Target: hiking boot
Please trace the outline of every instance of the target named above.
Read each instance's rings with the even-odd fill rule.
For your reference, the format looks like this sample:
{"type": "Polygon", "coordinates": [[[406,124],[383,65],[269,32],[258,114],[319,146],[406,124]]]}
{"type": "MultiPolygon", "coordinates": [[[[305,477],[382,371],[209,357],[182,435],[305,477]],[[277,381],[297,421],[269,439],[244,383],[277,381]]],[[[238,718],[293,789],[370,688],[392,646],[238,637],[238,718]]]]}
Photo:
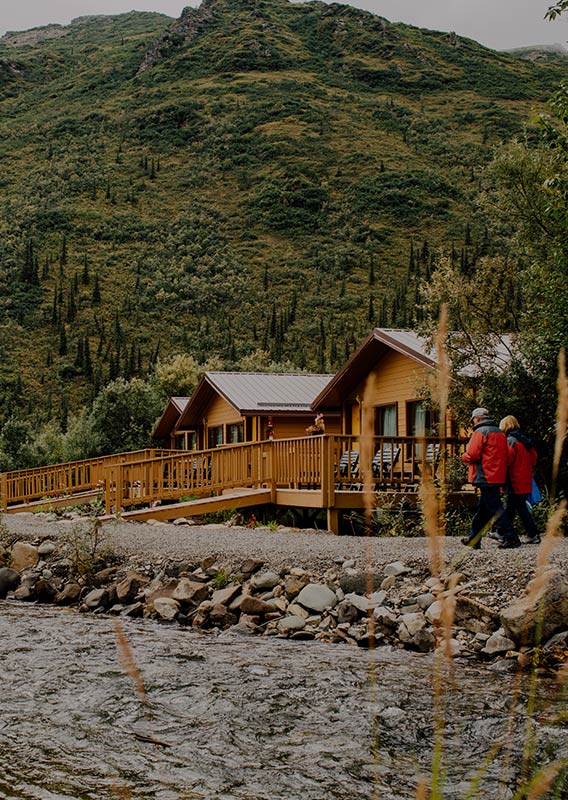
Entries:
{"type": "Polygon", "coordinates": [[[517,548],[521,546],[521,542],[518,538],[516,539],[505,539],[501,541],[498,545],[498,549],[508,549],[517,548]]]}
{"type": "Polygon", "coordinates": [[[461,538],[461,543],[474,549],[480,549],[481,545],[480,536],[475,536],[473,537],[465,537],[461,538]]]}
{"type": "Polygon", "coordinates": [[[527,537],[527,544],[540,544],[542,540],[540,535],[536,534],[535,536],[531,537],[527,537]]]}
{"type": "Polygon", "coordinates": [[[493,530],[487,533],[487,537],[499,543],[505,542],[504,537],[497,531],[493,530]]]}

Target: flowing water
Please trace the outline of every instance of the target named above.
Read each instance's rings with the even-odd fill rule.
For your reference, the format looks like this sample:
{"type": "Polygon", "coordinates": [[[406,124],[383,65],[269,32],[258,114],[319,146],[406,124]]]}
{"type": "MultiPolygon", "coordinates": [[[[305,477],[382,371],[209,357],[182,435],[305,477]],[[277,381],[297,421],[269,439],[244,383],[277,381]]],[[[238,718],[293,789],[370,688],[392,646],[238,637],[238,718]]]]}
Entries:
{"type": "MultiPolygon", "coordinates": [[[[0,603],[0,798],[51,800],[125,798],[254,800],[354,800],[358,798],[414,798],[420,774],[430,774],[433,745],[433,657],[381,649],[372,654],[354,647],[253,637],[230,633],[212,637],[147,621],[123,623],[149,702],[145,707],[132,677],[122,671],[113,619],[49,608],[0,603]]],[[[485,665],[456,663],[454,688],[446,678],[444,765],[448,773],[444,798],[462,798],[494,744],[502,746],[486,769],[479,798],[510,797],[526,731],[525,697],[529,679],[485,665]]],[[[540,680],[534,723],[538,761],[568,755],[567,735],[553,719],[562,702],[554,679],[540,680]]]]}

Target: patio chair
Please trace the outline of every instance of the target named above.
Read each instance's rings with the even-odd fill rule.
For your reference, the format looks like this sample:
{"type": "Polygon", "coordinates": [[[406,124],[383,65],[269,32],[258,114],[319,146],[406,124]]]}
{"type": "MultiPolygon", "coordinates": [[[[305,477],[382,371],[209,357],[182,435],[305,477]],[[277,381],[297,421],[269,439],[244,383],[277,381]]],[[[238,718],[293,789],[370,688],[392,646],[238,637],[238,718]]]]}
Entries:
{"type": "Polygon", "coordinates": [[[335,489],[349,489],[358,488],[360,484],[343,482],[341,478],[357,479],[359,475],[359,451],[355,450],[347,450],[342,453],[339,462],[338,474],[340,479],[336,484],[335,489]]]}
{"type": "Polygon", "coordinates": [[[377,481],[377,485],[381,485],[391,480],[393,476],[393,470],[399,458],[401,450],[400,446],[389,443],[383,443],[375,453],[372,462],[372,472],[373,476],[377,481]]]}

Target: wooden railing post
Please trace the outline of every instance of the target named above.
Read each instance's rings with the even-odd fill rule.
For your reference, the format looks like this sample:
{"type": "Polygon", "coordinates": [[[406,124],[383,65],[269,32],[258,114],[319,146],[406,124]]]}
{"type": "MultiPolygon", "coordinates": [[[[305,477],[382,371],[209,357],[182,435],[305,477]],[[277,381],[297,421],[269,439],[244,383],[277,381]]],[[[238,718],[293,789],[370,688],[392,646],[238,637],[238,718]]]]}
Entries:
{"type": "Polygon", "coordinates": [[[4,512],[6,511],[8,506],[7,485],[7,477],[5,473],[0,473],[0,489],[1,507],[4,512]]]}

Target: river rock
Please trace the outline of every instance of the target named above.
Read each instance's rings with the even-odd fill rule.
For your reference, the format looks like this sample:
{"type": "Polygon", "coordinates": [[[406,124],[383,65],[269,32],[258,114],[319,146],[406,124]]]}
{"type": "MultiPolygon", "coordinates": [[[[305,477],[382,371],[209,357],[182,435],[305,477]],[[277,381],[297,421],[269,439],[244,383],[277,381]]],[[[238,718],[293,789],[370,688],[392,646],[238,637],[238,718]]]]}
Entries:
{"type": "Polygon", "coordinates": [[[172,595],[173,599],[183,604],[198,605],[209,597],[209,590],[207,585],[196,581],[192,581],[187,578],[181,578],[172,595]]]}
{"type": "Polygon", "coordinates": [[[227,606],[234,600],[241,590],[241,586],[238,584],[231,584],[223,588],[214,591],[211,598],[212,604],[219,604],[227,606]]]}
{"type": "Polygon", "coordinates": [[[434,632],[427,628],[421,628],[413,636],[410,644],[420,652],[426,653],[435,649],[436,643],[434,632]]]}
{"type": "Polygon", "coordinates": [[[397,577],[410,572],[410,568],[400,561],[396,561],[389,564],[385,566],[384,571],[385,578],[390,576],[397,577]]]}
{"type": "Polygon", "coordinates": [[[20,585],[21,577],[18,571],[14,569],[6,567],[2,567],[0,570],[0,598],[2,599],[6,597],[7,593],[14,590],[20,585]]]}
{"type": "Polygon", "coordinates": [[[500,628],[499,630],[492,634],[486,642],[481,652],[486,655],[491,656],[508,652],[515,649],[515,644],[511,639],[506,636],[503,628],[500,628]]]}
{"type": "Polygon", "coordinates": [[[56,544],[49,540],[45,540],[41,542],[37,549],[38,555],[44,558],[52,554],[56,549],[56,544]]]}
{"type": "Polygon", "coordinates": [[[220,628],[225,628],[234,625],[237,621],[237,617],[229,611],[229,609],[224,605],[220,603],[213,603],[209,613],[209,623],[214,626],[220,628]]]}
{"type": "Polygon", "coordinates": [[[265,562],[254,559],[248,559],[240,566],[240,572],[245,576],[254,574],[261,569],[265,562]]]}
{"type": "Polygon", "coordinates": [[[568,580],[558,568],[551,568],[542,575],[535,578],[529,583],[526,595],[515,601],[501,612],[501,622],[507,635],[518,645],[534,645],[538,637],[540,641],[546,641],[554,634],[565,629],[568,616],[568,580]]]}
{"type": "Polygon", "coordinates": [[[308,580],[305,576],[299,576],[287,575],[284,581],[284,591],[287,597],[291,598],[297,595],[304,587],[307,584],[308,580]]]}
{"type": "Polygon", "coordinates": [[[294,616],[300,616],[306,619],[310,616],[309,612],[304,607],[297,603],[290,603],[287,609],[287,614],[294,616]]]}
{"type": "Polygon", "coordinates": [[[285,617],[278,621],[278,630],[282,632],[286,632],[302,630],[304,629],[306,623],[304,618],[300,616],[295,615],[291,615],[285,617]]]}
{"type": "Polygon", "coordinates": [[[361,616],[361,611],[358,606],[348,600],[344,600],[336,607],[338,623],[352,623],[357,621],[361,616]]]}
{"type": "Polygon", "coordinates": [[[269,603],[259,598],[248,595],[244,595],[240,598],[239,609],[243,614],[255,616],[268,614],[274,611],[274,607],[269,603]]]}
{"type": "Polygon", "coordinates": [[[12,546],[11,557],[11,564],[13,569],[20,572],[33,567],[37,564],[39,560],[38,549],[30,543],[26,542],[17,542],[12,546]]]}
{"type": "Polygon", "coordinates": [[[144,610],[144,603],[139,601],[124,607],[120,613],[121,616],[134,617],[142,617],[144,610]]]}
{"type": "Polygon", "coordinates": [[[159,618],[167,621],[175,619],[180,610],[180,604],[175,599],[166,597],[158,597],[153,602],[153,607],[159,618]]]}
{"type": "Polygon", "coordinates": [[[436,600],[426,609],[425,614],[426,618],[430,623],[434,624],[440,621],[442,616],[443,608],[443,602],[440,600],[436,600]]]}
{"type": "Polygon", "coordinates": [[[272,589],[280,583],[280,577],[274,572],[269,571],[253,575],[251,579],[251,586],[256,590],[260,591],[272,589]]]}
{"type": "MultiPolygon", "coordinates": [[[[553,650],[557,649],[567,651],[568,653],[568,629],[556,634],[550,639],[546,643],[544,646],[544,650],[553,650]]],[[[567,623],[568,626],[568,620],[567,623]]]]}
{"type": "Polygon", "coordinates": [[[326,586],[321,584],[309,584],[304,587],[296,598],[296,602],[311,610],[320,612],[330,607],[335,607],[338,601],[334,592],[326,586]]]}
{"type": "Polygon", "coordinates": [[[85,608],[89,610],[93,610],[98,607],[105,605],[105,601],[107,596],[106,590],[102,588],[96,588],[87,593],[83,599],[82,603],[85,608]]]}
{"type": "Polygon", "coordinates": [[[74,582],[66,584],[60,592],[56,595],[55,602],[59,605],[69,605],[79,601],[81,590],[81,586],[74,582]]]}
{"type": "Polygon", "coordinates": [[[41,603],[50,603],[54,601],[57,591],[51,582],[41,578],[34,584],[34,593],[37,601],[41,603]]]}
{"type": "Polygon", "coordinates": [[[456,599],[454,619],[456,625],[471,633],[493,633],[499,626],[499,615],[490,608],[475,600],[466,596],[458,595],[456,599]]]}
{"type": "Polygon", "coordinates": [[[133,601],[142,587],[147,585],[149,581],[147,577],[134,573],[130,573],[121,581],[116,586],[116,593],[118,600],[122,603],[128,604],[133,601]]]}
{"type": "Polygon", "coordinates": [[[20,602],[31,602],[35,600],[35,595],[33,585],[27,584],[29,583],[24,583],[17,588],[14,592],[14,599],[20,602]]]}
{"type": "Polygon", "coordinates": [[[369,590],[374,591],[380,588],[383,581],[383,575],[376,573],[355,572],[353,575],[345,574],[341,575],[339,580],[341,589],[346,593],[366,594],[369,590]]]}
{"type": "Polygon", "coordinates": [[[381,626],[388,629],[394,629],[398,622],[398,616],[395,612],[388,608],[383,606],[379,606],[373,610],[373,616],[376,623],[381,626]]]}
{"type": "Polygon", "coordinates": [[[427,626],[427,621],[425,616],[420,612],[404,614],[400,618],[397,630],[398,636],[403,643],[410,643],[417,632],[423,629],[427,626]]]}

